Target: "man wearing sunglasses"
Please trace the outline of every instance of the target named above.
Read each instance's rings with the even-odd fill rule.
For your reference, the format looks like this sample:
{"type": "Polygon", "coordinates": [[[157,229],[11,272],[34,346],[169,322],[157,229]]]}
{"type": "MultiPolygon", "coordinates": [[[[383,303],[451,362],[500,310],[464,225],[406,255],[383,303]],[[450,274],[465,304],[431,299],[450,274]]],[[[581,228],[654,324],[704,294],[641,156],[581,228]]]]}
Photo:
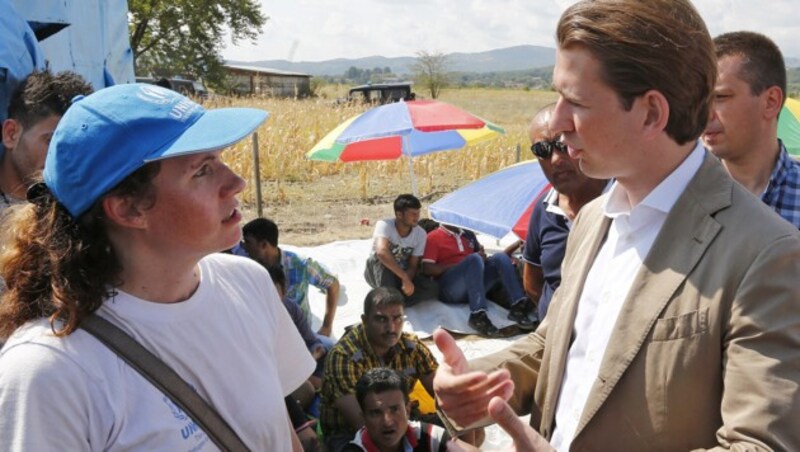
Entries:
{"type": "Polygon", "coordinates": [[[524,266],[523,280],[525,292],[529,298],[537,303],[538,318],[543,321],[553,294],[561,283],[561,264],[565,254],[567,238],[575,217],[583,206],[600,195],[608,185],[608,179],[591,179],[581,171],[578,161],[569,157],[566,146],[550,129],[548,124],[556,104],[552,103],[542,108],[534,117],[529,127],[528,132],[532,143],[531,150],[539,161],[542,171],[553,187],[541,200],[537,201],[530,218],[523,254],[524,266]]]}

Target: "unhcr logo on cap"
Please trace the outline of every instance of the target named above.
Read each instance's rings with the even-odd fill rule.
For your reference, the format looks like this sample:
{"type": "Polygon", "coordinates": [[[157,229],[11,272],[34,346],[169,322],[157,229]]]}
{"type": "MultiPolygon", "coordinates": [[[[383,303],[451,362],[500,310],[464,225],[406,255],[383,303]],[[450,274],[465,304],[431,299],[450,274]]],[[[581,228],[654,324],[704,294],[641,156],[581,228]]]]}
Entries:
{"type": "Polygon", "coordinates": [[[141,85],[137,95],[138,98],[148,103],[155,105],[164,105],[175,104],[169,112],[169,116],[181,122],[186,121],[194,112],[202,107],[189,99],[171,90],[162,87],[150,85],[141,85]]]}
{"type": "Polygon", "coordinates": [[[146,102],[157,105],[166,105],[172,103],[177,96],[177,93],[161,87],[149,85],[141,85],[137,95],[140,99],[146,102]]]}

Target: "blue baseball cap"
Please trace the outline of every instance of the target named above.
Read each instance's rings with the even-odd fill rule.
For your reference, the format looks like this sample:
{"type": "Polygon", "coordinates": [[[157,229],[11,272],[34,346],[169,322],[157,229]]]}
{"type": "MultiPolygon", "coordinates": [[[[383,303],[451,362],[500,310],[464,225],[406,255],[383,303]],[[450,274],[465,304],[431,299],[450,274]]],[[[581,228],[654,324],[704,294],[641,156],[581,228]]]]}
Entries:
{"type": "Polygon", "coordinates": [[[228,108],[208,110],[177,92],[149,84],[125,84],[105,88],[87,96],[77,96],[58,124],[50,143],[43,173],[44,182],[58,201],[77,219],[98,200],[136,170],[150,162],[178,156],[223,149],[245,138],[267,119],[268,113],[262,110],[247,108],[228,108]]]}

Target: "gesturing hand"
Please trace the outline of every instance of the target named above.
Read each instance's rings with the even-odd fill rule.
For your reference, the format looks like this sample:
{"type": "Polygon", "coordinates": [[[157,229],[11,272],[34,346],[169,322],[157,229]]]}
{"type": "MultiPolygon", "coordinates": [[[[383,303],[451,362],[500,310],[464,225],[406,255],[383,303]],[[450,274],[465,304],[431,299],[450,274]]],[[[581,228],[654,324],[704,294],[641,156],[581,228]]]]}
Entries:
{"type": "Polygon", "coordinates": [[[547,452],[555,450],[546,440],[528,424],[522,421],[508,404],[506,401],[499,397],[495,397],[490,401],[488,410],[490,416],[503,430],[507,432],[513,441],[513,446],[508,450],[513,451],[547,452]]]}
{"type": "Polygon", "coordinates": [[[454,339],[445,330],[437,329],[433,334],[436,345],[443,355],[443,361],[438,368],[434,377],[434,390],[439,406],[451,420],[464,428],[488,416],[489,401],[494,397],[499,397],[503,402],[511,397],[514,388],[508,371],[504,370],[495,371],[489,374],[479,371],[469,371],[469,365],[463,353],[458,347],[454,339]]]}
{"type": "MultiPolygon", "coordinates": [[[[502,429],[508,433],[514,443],[511,446],[496,450],[496,452],[549,452],[554,450],[546,440],[537,432],[531,427],[520,419],[506,401],[499,397],[491,398],[488,409],[490,416],[502,429]]],[[[458,440],[449,442],[447,450],[451,452],[474,452],[480,449],[458,440]]]]}

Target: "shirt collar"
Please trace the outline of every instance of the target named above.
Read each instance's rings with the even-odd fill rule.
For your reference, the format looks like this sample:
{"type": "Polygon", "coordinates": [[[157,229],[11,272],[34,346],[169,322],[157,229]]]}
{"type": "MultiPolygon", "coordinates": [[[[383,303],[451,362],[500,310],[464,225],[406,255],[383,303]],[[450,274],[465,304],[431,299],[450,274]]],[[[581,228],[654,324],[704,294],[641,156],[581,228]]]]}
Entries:
{"type": "Polygon", "coordinates": [[[783,142],[779,138],[779,153],[777,161],[770,176],[769,181],[762,194],[762,198],[773,189],[780,186],[786,178],[788,172],[793,164],[783,142]]]}
{"type": "Polygon", "coordinates": [[[634,210],[647,209],[656,210],[665,214],[669,212],[685,189],[702,164],[706,151],[698,140],[695,147],[679,166],[660,183],[636,206],[630,206],[626,190],[615,181],[609,191],[609,196],[603,201],[603,213],[612,219],[624,214],[631,214],[634,210]]]}
{"type": "MultiPolygon", "coordinates": [[[[557,190],[555,188],[551,188],[547,194],[543,201],[546,207],[545,211],[562,216],[566,218],[569,225],[571,222],[565,212],[558,204],[559,199],[557,190]]],[[[609,180],[603,189],[601,193],[604,194],[609,191],[613,184],[613,180],[609,180]]]]}
{"type": "Polygon", "coordinates": [[[453,231],[449,229],[443,225],[442,224],[439,228],[449,235],[453,236],[454,237],[459,237],[463,234],[463,230],[459,228],[458,232],[453,231]]]}
{"type": "Polygon", "coordinates": [[[464,245],[461,239],[463,235],[463,229],[459,228],[458,232],[454,232],[443,225],[439,227],[447,234],[453,237],[456,242],[459,252],[464,253],[464,245]]]}
{"type": "Polygon", "coordinates": [[[558,198],[558,193],[555,188],[551,188],[543,201],[546,207],[545,211],[551,213],[562,216],[567,218],[566,214],[563,210],[558,204],[559,196],[558,198]]]}
{"type": "MultiPolygon", "coordinates": [[[[409,452],[413,451],[417,446],[418,442],[410,421],[409,421],[403,441],[403,450],[409,452]]],[[[361,428],[360,434],[361,438],[361,443],[367,452],[377,452],[379,450],[372,440],[365,426],[361,428]]]]}

